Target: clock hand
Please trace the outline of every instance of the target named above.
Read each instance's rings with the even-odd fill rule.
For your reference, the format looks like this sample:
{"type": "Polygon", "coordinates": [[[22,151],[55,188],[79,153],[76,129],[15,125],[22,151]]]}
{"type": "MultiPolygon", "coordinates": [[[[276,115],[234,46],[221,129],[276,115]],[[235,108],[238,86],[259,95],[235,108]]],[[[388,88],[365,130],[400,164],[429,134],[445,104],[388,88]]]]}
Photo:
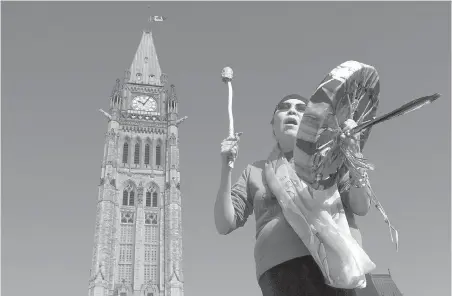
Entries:
{"type": "Polygon", "coordinates": [[[146,100],[147,101],[143,103],[143,102],[139,100],[138,102],[144,106],[144,105],[148,102],[149,98],[146,100]]]}

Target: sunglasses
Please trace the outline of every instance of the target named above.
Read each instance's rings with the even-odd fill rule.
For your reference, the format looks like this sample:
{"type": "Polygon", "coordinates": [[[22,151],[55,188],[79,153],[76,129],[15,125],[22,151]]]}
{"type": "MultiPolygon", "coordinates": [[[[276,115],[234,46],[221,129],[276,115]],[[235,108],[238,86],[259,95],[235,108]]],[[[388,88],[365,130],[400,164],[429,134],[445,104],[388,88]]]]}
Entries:
{"type": "Polygon", "coordinates": [[[286,111],[290,110],[293,105],[295,105],[295,108],[297,112],[303,112],[306,110],[306,106],[308,106],[304,103],[299,103],[293,104],[286,102],[282,102],[277,105],[276,111],[286,111]]]}

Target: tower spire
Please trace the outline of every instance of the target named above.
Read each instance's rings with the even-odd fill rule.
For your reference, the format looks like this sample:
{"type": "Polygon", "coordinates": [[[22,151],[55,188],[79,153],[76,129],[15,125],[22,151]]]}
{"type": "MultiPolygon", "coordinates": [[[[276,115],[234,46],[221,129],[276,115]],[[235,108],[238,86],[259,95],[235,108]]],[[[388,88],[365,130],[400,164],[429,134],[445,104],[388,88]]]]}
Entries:
{"type": "Polygon", "coordinates": [[[152,32],[150,30],[146,31],[147,30],[143,31],[141,40],[136,52],[133,60],[131,64],[129,72],[130,72],[129,77],[127,80],[128,83],[141,84],[147,85],[162,86],[160,79],[162,72],[159,62],[153,38],[152,32]]]}

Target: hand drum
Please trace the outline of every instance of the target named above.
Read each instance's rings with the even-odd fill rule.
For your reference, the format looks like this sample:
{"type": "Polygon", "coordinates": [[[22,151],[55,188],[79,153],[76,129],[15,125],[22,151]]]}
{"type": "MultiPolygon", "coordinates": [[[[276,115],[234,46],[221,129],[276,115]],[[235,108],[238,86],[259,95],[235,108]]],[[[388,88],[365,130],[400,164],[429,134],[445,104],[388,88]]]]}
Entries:
{"type": "MultiPolygon", "coordinates": [[[[330,188],[348,171],[344,163],[345,158],[340,138],[343,123],[349,119],[353,119],[358,125],[374,118],[376,113],[379,101],[379,76],[374,67],[354,61],[347,61],[331,71],[320,84],[310,99],[300,124],[294,151],[294,167],[299,177],[315,189],[320,190],[330,188]]],[[[360,132],[360,145],[361,151],[369,136],[371,127],[360,132]]]]}

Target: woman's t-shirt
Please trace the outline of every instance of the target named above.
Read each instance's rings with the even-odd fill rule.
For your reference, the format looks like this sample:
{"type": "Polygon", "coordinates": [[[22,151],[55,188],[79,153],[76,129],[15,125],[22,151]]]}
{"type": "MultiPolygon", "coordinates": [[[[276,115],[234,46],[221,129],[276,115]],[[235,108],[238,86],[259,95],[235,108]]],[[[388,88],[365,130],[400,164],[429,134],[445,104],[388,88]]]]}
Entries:
{"type": "MultiPolygon", "coordinates": [[[[232,186],[231,193],[231,197],[235,211],[236,228],[243,226],[250,215],[254,212],[256,223],[256,242],[254,250],[254,254],[256,266],[256,275],[258,279],[264,272],[277,265],[295,258],[310,255],[308,250],[299,237],[285,219],[281,209],[276,198],[267,186],[263,172],[265,161],[263,160],[247,166],[236,183],[232,186]]],[[[344,199],[343,201],[344,207],[347,218],[353,236],[361,245],[361,236],[358,228],[355,222],[353,213],[349,209],[344,199]]]]}

